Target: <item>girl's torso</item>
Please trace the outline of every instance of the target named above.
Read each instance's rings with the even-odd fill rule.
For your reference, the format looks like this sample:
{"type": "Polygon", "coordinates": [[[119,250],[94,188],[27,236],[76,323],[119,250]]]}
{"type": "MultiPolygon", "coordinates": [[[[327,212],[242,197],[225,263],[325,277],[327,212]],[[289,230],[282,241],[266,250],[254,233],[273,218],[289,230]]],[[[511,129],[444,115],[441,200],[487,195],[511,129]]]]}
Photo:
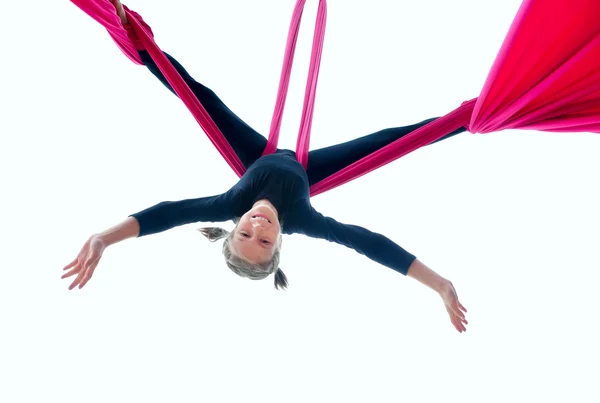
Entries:
{"type": "Polygon", "coordinates": [[[310,198],[308,177],[303,167],[296,159],[295,152],[288,150],[279,150],[274,154],[267,155],[260,158],[253,163],[232,190],[240,191],[240,212],[244,213],[249,210],[256,201],[263,199],[269,200],[277,210],[284,233],[288,233],[298,220],[301,220],[302,215],[310,210],[310,198]]]}

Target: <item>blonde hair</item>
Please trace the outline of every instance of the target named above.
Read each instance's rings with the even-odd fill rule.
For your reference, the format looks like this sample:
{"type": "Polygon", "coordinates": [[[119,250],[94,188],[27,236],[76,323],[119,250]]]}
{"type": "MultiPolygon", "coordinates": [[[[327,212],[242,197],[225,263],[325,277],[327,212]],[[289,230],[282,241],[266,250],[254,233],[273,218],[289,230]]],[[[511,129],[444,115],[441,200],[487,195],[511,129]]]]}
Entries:
{"type": "Polygon", "coordinates": [[[259,280],[264,279],[273,273],[274,275],[274,285],[276,289],[286,289],[288,285],[287,277],[279,267],[280,257],[280,246],[277,245],[272,257],[267,262],[260,264],[250,262],[233,253],[231,250],[230,242],[233,237],[234,231],[230,232],[224,229],[216,227],[205,227],[197,229],[210,241],[213,242],[225,238],[223,244],[222,250],[227,266],[235,273],[240,276],[255,280],[259,280]]]}

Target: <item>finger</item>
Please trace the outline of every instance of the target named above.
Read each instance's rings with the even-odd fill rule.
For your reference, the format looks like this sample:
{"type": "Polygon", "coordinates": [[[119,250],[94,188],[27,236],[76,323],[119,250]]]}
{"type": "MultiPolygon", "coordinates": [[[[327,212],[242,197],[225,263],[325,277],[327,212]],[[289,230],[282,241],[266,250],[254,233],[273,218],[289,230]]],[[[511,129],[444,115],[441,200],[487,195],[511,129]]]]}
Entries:
{"type": "Polygon", "coordinates": [[[468,321],[465,319],[461,319],[460,324],[461,328],[463,332],[466,332],[467,328],[466,330],[466,325],[468,325],[468,321]]]}
{"type": "MultiPolygon", "coordinates": [[[[93,257],[89,256],[86,260],[83,266],[83,268],[80,272],[78,276],[68,289],[71,290],[77,286],[79,285],[79,288],[82,288],[81,284],[84,278],[87,276],[90,269],[94,263],[93,257]]],[[[97,257],[96,262],[99,260],[97,257]]],[[[88,275],[91,276],[91,274],[88,275]]]]}
{"type": "Polygon", "coordinates": [[[79,263],[78,262],[75,266],[70,269],[71,270],[67,272],[62,275],[61,278],[62,279],[70,277],[78,273],[79,273],[82,268],[82,265],[79,263]]]}
{"type": "Polygon", "coordinates": [[[75,279],[71,284],[68,289],[71,290],[75,288],[81,281],[86,272],[85,268],[79,272],[77,277],[75,279]]]}
{"type": "Polygon", "coordinates": [[[453,324],[457,331],[461,332],[461,325],[459,321],[456,317],[453,317],[453,324]]]}
{"type": "Polygon", "coordinates": [[[452,310],[455,315],[460,318],[463,319],[465,318],[464,314],[459,308],[457,303],[454,303],[451,307],[452,310]]]}
{"type": "Polygon", "coordinates": [[[87,284],[87,283],[91,278],[99,262],[99,259],[96,259],[95,261],[86,272],[81,281],[79,284],[80,289],[87,284]]]}
{"type": "Polygon", "coordinates": [[[460,322],[466,322],[466,317],[462,311],[458,310],[453,310],[453,312],[457,317],[460,322]]]}
{"type": "Polygon", "coordinates": [[[93,269],[89,269],[83,277],[78,286],[80,290],[82,288],[84,287],[91,278],[93,274],[93,269]]]}
{"type": "Polygon", "coordinates": [[[70,263],[62,269],[63,271],[67,270],[76,265],[78,261],[78,257],[76,258],[70,263]]]}
{"type": "Polygon", "coordinates": [[[458,323],[456,319],[456,317],[448,306],[446,306],[446,309],[452,324],[458,331],[460,331],[458,323]]]}
{"type": "Polygon", "coordinates": [[[466,313],[467,311],[467,309],[459,302],[458,301],[459,308],[466,313]]]}
{"type": "Polygon", "coordinates": [[[80,280],[81,276],[80,274],[73,282],[69,285],[68,290],[72,290],[76,287],[80,280]]]}
{"type": "Polygon", "coordinates": [[[454,313],[450,308],[451,307],[447,307],[448,315],[449,313],[452,323],[458,332],[463,333],[461,332],[466,331],[466,327],[462,324],[463,319],[462,319],[456,315],[454,313]]]}
{"type": "Polygon", "coordinates": [[[77,267],[72,270],[66,273],[61,276],[61,279],[64,279],[72,276],[79,273],[80,269],[80,267],[77,267]]]}

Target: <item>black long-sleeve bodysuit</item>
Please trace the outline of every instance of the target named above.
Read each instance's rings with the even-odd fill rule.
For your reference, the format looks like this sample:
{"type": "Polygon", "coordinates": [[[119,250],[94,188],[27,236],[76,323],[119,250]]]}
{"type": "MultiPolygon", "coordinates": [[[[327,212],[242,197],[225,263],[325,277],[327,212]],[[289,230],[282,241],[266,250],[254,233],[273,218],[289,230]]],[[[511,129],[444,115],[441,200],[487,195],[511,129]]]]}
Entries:
{"type": "MultiPolygon", "coordinates": [[[[412,126],[387,129],[338,145],[310,151],[307,170],[296,160],[294,151],[280,150],[273,154],[260,157],[266,145],[266,139],[241,120],[209,89],[194,80],[175,59],[167,55],[227,139],[247,170],[241,179],[225,193],[219,195],[188,200],[163,202],[132,215],[140,224],[140,236],[161,232],[177,226],[200,221],[219,222],[231,220],[241,216],[250,209],[257,200],[267,199],[276,207],[284,234],[301,234],[330,241],[349,247],[375,261],[401,273],[406,274],[415,257],[386,237],[358,226],[339,223],[332,218],[323,216],[312,207],[309,196],[310,186],[431,121],[433,118],[412,126]]],[[[148,54],[142,50],[140,54],[146,66],[170,89],[172,89],[148,54]]],[[[460,129],[443,138],[451,137],[465,130],[460,129]]]]}

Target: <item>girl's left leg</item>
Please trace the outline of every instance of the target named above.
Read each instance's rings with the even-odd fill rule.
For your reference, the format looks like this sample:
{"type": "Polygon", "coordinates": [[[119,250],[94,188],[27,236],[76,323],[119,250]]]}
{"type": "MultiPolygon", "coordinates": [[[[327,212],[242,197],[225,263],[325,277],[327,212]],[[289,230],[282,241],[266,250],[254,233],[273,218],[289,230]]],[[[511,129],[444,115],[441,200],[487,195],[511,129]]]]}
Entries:
{"type": "MultiPolygon", "coordinates": [[[[253,164],[262,155],[267,143],[266,138],[256,131],[230,110],[214,92],[192,78],[182,65],[169,54],[163,52],[189,87],[213,120],[246,168],[253,164]]],[[[146,67],[174,94],[177,95],[137,37],[133,29],[128,22],[124,7],[119,0],[110,0],[115,7],[123,25],[146,67]]],[[[129,11],[136,15],[144,25],[140,15],[129,9],[129,11]]],[[[151,28],[146,26],[147,30],[151,28]]]]}
{"type": "MultiPolygon", "coordinates": [[[[432,118],[416,124],[409,126],[385,129],[375,133],[353,140],[340,144],[315,150],[309,152],[308,160],[307,173],[309,180],[311,186],[357,161],[384,147],[407,134],[429,123],[438,118],[432,118]]],[[[437,142],[449,138],[465,131],[465,128],[460,128],[436,141],[437,142]]]]}
{"type": "MultiPolygon", "coordinates": [[[[187,84],[223,134],[245,167],[247,168],[259,158],[260,158],[266,146],[267,141],[265,137],[260,134],[247,124],[225,105],[217,95],[210,89],[193,79],[178,61],[165,52],[164,53],[187,84]]],[[[150,56],[146,51],[138,51],[145,65],[168,89],[176,95],[172,88],[150,56]]]]}

